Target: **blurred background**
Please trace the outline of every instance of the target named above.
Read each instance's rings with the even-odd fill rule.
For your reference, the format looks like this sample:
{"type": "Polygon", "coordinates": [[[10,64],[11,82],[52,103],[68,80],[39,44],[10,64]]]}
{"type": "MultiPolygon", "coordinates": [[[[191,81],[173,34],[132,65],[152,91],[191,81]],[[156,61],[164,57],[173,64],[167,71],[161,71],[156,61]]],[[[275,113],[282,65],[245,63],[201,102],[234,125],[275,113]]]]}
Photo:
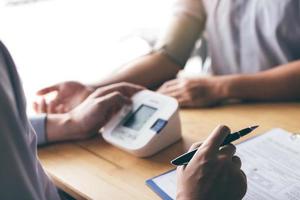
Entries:
{"type": "Polygon", "coordinates": [[[92,83],[108,76],[124,64],[137,57],[148,53],[157,38],[170,19],[172,7],[174,0],[0,0],[0,38],[6,45],[10,51],[15,61],[23,82],[28,102],[30,109],[32,100],[35,98],[35,92],[41,88],[59,82],[69,80],[77,80],[86,83],[92,83]]]}

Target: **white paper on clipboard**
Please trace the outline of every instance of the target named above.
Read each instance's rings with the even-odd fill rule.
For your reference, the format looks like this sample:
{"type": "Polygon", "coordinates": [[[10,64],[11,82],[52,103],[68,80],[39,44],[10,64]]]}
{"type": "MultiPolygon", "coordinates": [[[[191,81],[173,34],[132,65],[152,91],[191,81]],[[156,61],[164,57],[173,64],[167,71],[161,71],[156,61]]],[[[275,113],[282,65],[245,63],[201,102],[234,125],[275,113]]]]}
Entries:
{"type": "MultiPolygon", "coordinates": [[[[260,136],[251,139],[237,145],[237,155],[242,159],[242,170],[246,173],[248,182],[248,190],[244,200],[296,200],[300,199],[300,138],[282,129],[274,129],[260,136]]],[[[176,171],[170,171],[146,181],[147,185],[158,194],[161,198],[166,200],[175,199],[176,195],[176,171]]]]}

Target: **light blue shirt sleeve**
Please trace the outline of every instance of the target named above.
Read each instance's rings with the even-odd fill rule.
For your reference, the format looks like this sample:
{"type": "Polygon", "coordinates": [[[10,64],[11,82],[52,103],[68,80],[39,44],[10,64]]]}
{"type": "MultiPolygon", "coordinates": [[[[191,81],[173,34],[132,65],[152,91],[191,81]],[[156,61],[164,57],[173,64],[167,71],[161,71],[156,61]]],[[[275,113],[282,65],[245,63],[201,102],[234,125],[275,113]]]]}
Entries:
{"type": "Polygon", "coordinates": [[[47,143],[46,128],[46,114],[39,114],[41,115],[32,116],[30,117],[30,121],[36,133],[37,137],[37,143],[38,145],[42,145],[47,143]]]}

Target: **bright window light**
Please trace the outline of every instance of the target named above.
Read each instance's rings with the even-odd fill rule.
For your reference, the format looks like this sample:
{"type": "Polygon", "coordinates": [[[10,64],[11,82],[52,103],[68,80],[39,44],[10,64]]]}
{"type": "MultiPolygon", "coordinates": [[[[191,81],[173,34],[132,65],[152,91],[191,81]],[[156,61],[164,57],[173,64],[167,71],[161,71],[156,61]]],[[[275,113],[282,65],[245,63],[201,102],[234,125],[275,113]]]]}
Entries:
{"type": "Polygon", "coordinates": [[[96,81],[109,76],[111,72],[118,69],[122,64],[140,55],[147,53],[150,49],[148,43],[140,37],[141,35],[147,38],[154,38],[161,28],[169,19],[172,4],[174,0],[78,0],[2,0],[0,10],[0,38],[7,46],[11,52],[16,63],[24,85],[29,107],[30,108],[36,90],[42,87],[59,82],[67,80],[76,80],[88,83],[96,81]]]}

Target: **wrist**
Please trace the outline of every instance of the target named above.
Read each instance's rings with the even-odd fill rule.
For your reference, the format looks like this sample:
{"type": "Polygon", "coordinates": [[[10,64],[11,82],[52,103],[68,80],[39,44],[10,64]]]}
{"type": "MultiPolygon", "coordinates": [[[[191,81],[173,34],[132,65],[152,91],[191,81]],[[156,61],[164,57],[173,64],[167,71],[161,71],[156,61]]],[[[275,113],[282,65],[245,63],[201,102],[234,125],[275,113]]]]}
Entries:
{"type": "Polygon", "coordinates": [[[73,125],[71,116],[67,113],[63,113],[65,114],[50,114],[47,116],[46,127],[46,133],[48,141],[49,142],[54,142],[70,140],[76,139],[76,136],[79,134],[76,132],[81,131],[74,126],[73,125]]]}
{"type": "Polygon", "coordinates": [[[230,99],[229,88],[229,83],[231,81],[227,79],[229,78],[222,76],[213,76],[215,77],[210,77],[209,80],[212,81],[212,86],[213,86],[211,91],[212,91],[213,96],[219,101],[223,101],[228,99],[229,97],[230,99]]]}
{"type": "Polygon", "coordinates": [[[241,85],[242,75],[225,75],[223,76],[219,76],[215,78],[219,80],[217,80],[216,89],[218,95],[221,100],[236,99],[240,98],[238,94],[242,91],[239,88],[240,83],[241,85]]]}

